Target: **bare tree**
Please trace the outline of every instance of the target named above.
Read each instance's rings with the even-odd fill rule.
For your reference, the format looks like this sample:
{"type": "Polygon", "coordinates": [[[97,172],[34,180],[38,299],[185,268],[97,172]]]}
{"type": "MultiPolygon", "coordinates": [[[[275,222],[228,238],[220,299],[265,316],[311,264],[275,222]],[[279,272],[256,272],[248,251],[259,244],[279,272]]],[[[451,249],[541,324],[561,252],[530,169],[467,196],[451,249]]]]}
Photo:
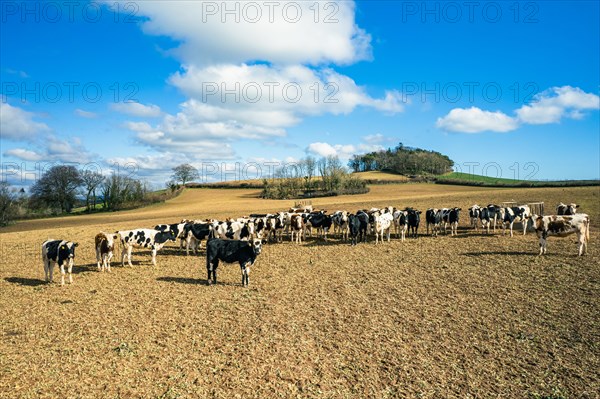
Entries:
{"type": "Polygon", "coordinates": [[[198,178],[199,176],[198,170],[190,164],[182,164],[177,166],[172,169],[173,171],[172,179],[177,182],[181,181],[184,187],[186,183],[198,178]]]}
{"type": "Polygon", "coordinates": [[[102,183],[104,179],[103,175],[95,171],[89,170],[84,170],[81,174],[83,184],[86,194],[86,208],[88,212],[92,209],[95,209],[96,203],[96,190],[101,183],[102,183]],[[93,198],[93,206],[90,206],[90,198],[93,198]]]}

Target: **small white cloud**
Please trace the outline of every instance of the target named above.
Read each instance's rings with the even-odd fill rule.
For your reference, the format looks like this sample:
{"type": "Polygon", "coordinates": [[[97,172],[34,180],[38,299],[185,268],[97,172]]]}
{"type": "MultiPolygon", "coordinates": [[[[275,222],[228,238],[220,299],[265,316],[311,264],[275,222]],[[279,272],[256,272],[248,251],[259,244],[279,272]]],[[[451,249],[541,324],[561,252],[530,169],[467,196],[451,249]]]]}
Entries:
{"type": "Polygon", "coordinates": [[[370,152],[379,151],[384,149],[381,145],[375,144],[367,144],[361,143],[357,145],[347,144],[336,144],[332,145],[325,142],[316,142],[308,145],[306,151],[307,153],[321,157],[336,156],[342,160],[346,160],[357,154],[362,154],[370,152]]]}
{"type": "Polygon", "coordinates": [[[554,87],[535,95],[531,102],[514,111],[517,116],[511,117],[499,111],[494,112],[484,111],[476,107],[472,107],[468,109],[455,108],[445,116],[437,119],[436,127],[449,131],[468,133],[478,133],[483,131],[506,132],[514,130],[523,124],[540,125],[560,122],[562,118],[581,119],[585,116],[583,111],[600,109],[600,97],[592,93],[587,93],[576,87],[564,86],[562,87],[554,87]]]}
{"type": "Polygon", "coordinates": [[[27,140],[31,139],[39,133],[51,130],[46,124],[34,121],[34,114],[17,107],[14,107],[9,104],[4,102],[0,102],[0,136],[2,139],[23,140],[27,140]]]}
{"type": "Polygon", "coordinates": [[[514,130],[518,127],[518,121],[499,111],[494,112],[484,111],[476,107],[472,107],[467,109],[457,108],[450,111],[448,115],[437,119],[436,127],[449,131],[468,133],[477,133],[485,131],[502,132],[506,132],[514,130]]]}
{"type": "Polygon", "coordinates": [[[98,116],[96,113],[88,111],[83,110],[78,108],[73,112],[77,115],[84,118],[91,119],[97,118],[98,116]]]}
{"type": "Polygon", "coordinates": [[[137,102],[126,102],[122,103],[115,103],[111,104],[110,108],[115,111],[129,115],[139,117],[145,117],[149,118],[154,117],[159,117],[161,114],[161,109],[156,105],[151,104],[147,105],[142,104],[137,102]]]}

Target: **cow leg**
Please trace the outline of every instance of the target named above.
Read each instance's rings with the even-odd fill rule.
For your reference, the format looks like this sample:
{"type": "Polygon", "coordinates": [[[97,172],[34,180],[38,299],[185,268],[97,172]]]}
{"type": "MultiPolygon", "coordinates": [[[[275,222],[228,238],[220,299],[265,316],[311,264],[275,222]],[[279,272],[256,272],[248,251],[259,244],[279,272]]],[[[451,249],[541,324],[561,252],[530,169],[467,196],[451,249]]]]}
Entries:
{"type": "Polygon", "coordinates": [[[107,254],[106,265],[106,267],[108,272],[111,272],[111,261],[113,256],[113,252],[112,251],[107,254]]]}
{"type": "Polygon", "coordinates": [[[44,261],[44,265],[45,280],[46,282],[50,282],[49,276],[50,268],[50,261],[44,261]]]}
{"type": "Polygon", "coordinates": [[[540,248],[540,251],[538,255],[539,256],[543,255],[545,253],[545,249],[546,241],[544,237],[541,237],[540,240],[539,244],[540,248]]]}
{"type": "Polygon", "coordinates": [[[64,280],[65,274],[64,261],[61,265],[60,263],[61,282],[61,286],[64,286],[64,280]]]}
{"type": "Polygon", "coordinates": [[[122,248],[121,253],[121,259],[122,267],[124,267],[124,260],[127,254],[126,249],[127,248],[122,248]]]}
{"type": "Polygon", "coordinates": [[[97,267],[100,272],[101,270],[101,266],[102,256],[98,247],[96,247],[96,251],[97,267]]]}
{"type": "Polygon", "coordinates": [[[128,265],[131,267],[132,267],[131,258],[132,252],[132,248],[134,247],[130,246],[129,246],[127,250],[128,265]]]}
{"type": "Polygon", "coordinates": [[[68,267],[69,279],[69,284],[71,284],[73,283],[72,274],[73,262],[72,259],[69,263],[68,267]]]}
{"type": "Polygon", "coordinates": [[[153,247],[152,250],[152,265],[155,266],[156,266],[156,259],[157,249],[153,247]]]}

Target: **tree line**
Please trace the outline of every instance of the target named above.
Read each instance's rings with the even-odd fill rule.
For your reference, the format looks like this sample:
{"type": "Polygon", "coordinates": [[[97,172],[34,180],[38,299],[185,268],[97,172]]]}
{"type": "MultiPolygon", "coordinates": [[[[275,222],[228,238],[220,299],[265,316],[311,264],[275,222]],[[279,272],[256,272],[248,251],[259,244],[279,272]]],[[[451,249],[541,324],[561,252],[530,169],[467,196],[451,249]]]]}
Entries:
{"type": "Polygon", "coordinates": [[[348,165],[352,171],[356,172],[375,171],[386,171],[399,174],[408,175],[421,175],[426,174],[439,175],[451,172],[454,162],[447,156],[435,151],[431,151],[418,148],[406,147],[401,143],[396,147],[360,155],[353,155],[349,161],[348,165]]]}
{"type": "Polygon", "coordinates": [[[290,164],[277,169],[271,179],[263,179],[263,190],[261,194],[262,198],[275,199],[308,198],[313,197],[364,193],[369,191],[365,182],[349,173],[337,156],[329,156],[318,159],[308,156],[296,163],[290,164]]]}

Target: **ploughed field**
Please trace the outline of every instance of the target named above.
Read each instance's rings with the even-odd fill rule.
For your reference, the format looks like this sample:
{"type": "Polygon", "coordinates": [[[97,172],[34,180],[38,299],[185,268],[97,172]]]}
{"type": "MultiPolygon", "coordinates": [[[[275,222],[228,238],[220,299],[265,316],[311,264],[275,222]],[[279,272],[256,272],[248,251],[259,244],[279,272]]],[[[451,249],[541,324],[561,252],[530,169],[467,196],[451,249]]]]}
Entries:
{"type": "MultiPolygon", "coordinates": [[[[374,239],[352,248],[335,236],[325,243],[315,237],[300,245],[288,242],[265,245],[250,275],[250,288],[242,289],[239,265],[219,265],[219,285],[207,286],[204,254],[186,257],[173,242],[157,254],[158,267],[151,267],[149,251],[134,250],[133,268],[120,266],[120,253],[116,254],[111,274],[97,272],[93,242],[95,233],[178,222],[181,218],[236,217],[255,212],[287,210],[294,202],[256,199],[257,190],[191,189],[166,204],[119,213],[27,221],[0,231],[0,398],[194,398],[349,397],[596,398],[600,396],[600,222],[600,188],[503,189],[417,184],[373,186],[369,194],[316,199],[312,205],[332,211],[386,206],[426,208],[462,206],[459,236],[419,237],[375,246],[374,239]],[[537,258],[538,242],[534,234],[502,236],[501,231],[486,237],[469,229],[467,207],[514,200],[519,203],[544,201],[549,215],[558,202],[576,202],[592,219],[588,254],[578,259],[575,236],[549,239],[547,256],[537,258]],[[48,238],[78,240],[73,285],[44,284],[40,244],[48,238]]],[[[418,232],[425,234],[424,219],[418,232]]]]}

